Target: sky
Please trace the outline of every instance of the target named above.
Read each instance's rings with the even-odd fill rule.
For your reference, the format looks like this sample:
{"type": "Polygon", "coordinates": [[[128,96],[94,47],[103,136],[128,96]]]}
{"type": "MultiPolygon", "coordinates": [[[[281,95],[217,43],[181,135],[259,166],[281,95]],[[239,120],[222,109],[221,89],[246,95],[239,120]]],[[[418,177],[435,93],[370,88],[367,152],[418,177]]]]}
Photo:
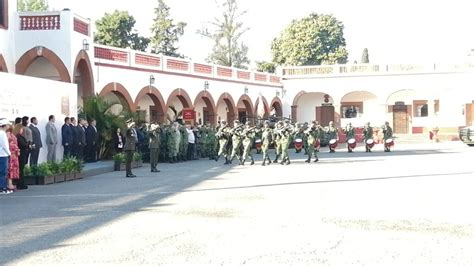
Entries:
{"type": "MultiPolygon", "coordinates": [[[[290,23],[294,19],[299,19],[313,13],[332,14],[345,25],[344,34],[349,54],[349,62],[360,61],[363,49],[368,48],[371,63],[387,64],[392,63],[459,63],[467,61],[467,56],[474,47],[474,24],[473,5],[467,0],[360,0],[356,1],[352,0],[238,0],[240,8],[248,11],[241,20],[250,30],[243,35],[242,40],[249,48],[249,60],[254,61],[271,60],[271,43],[290,23]]],[[[171,18],[188,23],[179,44],[181,53],[195,61],[204,61],[212,47],[212,43],[195,32],[206,26],[208,22],[221,15],[216,6],[216,0],[164,0],[171,9],[171,18]]],[[[93,21],[99,19],[107,12],[112,13],[115,9],[126,10],[135,17],[137,30],[144,36],[149,36],[153,17],[153,10],[157,4],[157,0],[49,0],[50,8],[58,10],[69,8],[74,12],[93,21]]]]}

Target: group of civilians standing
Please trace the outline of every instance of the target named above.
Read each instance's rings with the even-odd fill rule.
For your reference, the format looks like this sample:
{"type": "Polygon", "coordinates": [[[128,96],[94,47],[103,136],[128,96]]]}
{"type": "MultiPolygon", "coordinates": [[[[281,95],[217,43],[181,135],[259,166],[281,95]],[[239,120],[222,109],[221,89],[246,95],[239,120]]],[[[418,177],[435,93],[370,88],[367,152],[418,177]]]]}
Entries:
{"type": "MultiPolygon", "coordinates": [[[[4,194],[8,194],[18,189],[27,189],[28,187],[23,181],[23,172],[24,168],[28,163],[32,166],[37,165],[40,151],[43,146],[42,136],[38,127],[38,121],[36,117],[25,117],[15,119],[14,125],[4,118],[0,118],[0,193],[4,194]]],[[[62,144],[64,148],[63,158],[73,156],[78,158],[87,162],[95,162],[97,158],[99,135],[96,128],[96,120],[91,120],[89,124],[86,120],[73,118],[65,117],[65,122],[61,129],[62,144]]],[[[58,143],[58,131],[55,125],[55,117],[51,114],[45,127],[46,136],[44,140],[47,148],[47,162],[56,162],[56,150],[58,143]]]]}

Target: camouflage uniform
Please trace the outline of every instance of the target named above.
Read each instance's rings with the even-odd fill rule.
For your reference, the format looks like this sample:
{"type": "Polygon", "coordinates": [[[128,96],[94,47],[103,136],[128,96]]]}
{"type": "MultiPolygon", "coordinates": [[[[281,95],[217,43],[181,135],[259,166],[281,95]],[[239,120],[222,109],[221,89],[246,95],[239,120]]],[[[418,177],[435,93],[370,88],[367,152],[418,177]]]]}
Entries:
{"type": "MultiPolygon", "coordinates": [[[[338,138],[337,128],[333,126],[333,122],[331,121],[327,130],[328,138],[330,140],[336,139],[337,142],[338,138]]],[[[329,145],[330,153],[334,153],[335,151],[336,150],[329,145]]]]}
{"type": "Polygon", "coordinates": [[[215,159],[216,163],[222,155],[226,160],[226,165],[228,162],[228,158],[227,145],[230,138],[230,129],[224,121],[216,134],[216,138],[218,139],[219,146],[219,150],[217,156],[215,159]]]}
{"type": "Polygon", "coordinates": [[[320,133],[320,129],[315,121],[312,126],[312,127],[305,131],[306,139],[307,137],[307,154],[308,158],[305,162],[310,164],[313,154],[315,157],[314,163],[315,162],[319,161],[317,154],[317,152],[314,146],[319,139],[320,133]]]}
{"type": "Polygon", "coordinates": [[[282,160],[280,163],[281,165],[285,164],[287,165],[291,163],[289,157],[288,151],[289,145],[291,141],[291,138],[293,134],[292,130],[289,128],[287,123],[285,123],[284,128],[282,131],[281,136],[280,142],[281,148],[281,154],[282,160]]]}
{"type": "Polygon", "coordinates": [[[244,149],[243,154],[241,160],[241,165],[244,165],[247,158],[250,158],[252,166],[254,163],[254,159],[252,155],[252,148],[253,142],[255,135],[255,129],[251,129],[249,122],[247,122],[246,127],[243,131],[242,133],[242,137],[244,138],[242,142],[244,149]]]}
{"type": "Polygon", "coordinates": [[[179,127],[180,137],[179,154],[178,154],[180,161],[187,161],[187,157],[188,139],[188,134],[185,127],[183,126],[181,126],[179,127]]]}
{"type": "Polygon", "coordinates": [[[234,127],[232,130],[232,152],[228,162],[230,165],[236,156],[237,158],[240,162],[242,157],[241,154],[240,150],[242,143],[242,126],[238,120],[234,120],[234,127]]]}
{"type": "Polygon", "coordinates": [[[391,139],[393,137],[393,133],[392,129],[389,125],[389,122],[385,122],[385,124],[383,128],[384,150],[386,152],[390,152],[390,146],[386,144],[387,139],[391,139]]]}
{"type": "Polygon", "coordinates": [[[169,131],[167,140],[169,153],[170,163],[177,163],[178,161],[177,157],[178,155],[179,150],[181,141],[181,135],[179,131],[177,123],[171,127],[169,131]]]}
{"type": "Polygon", "coordinates": [[[151,172],[160,172],[157,168],[158,161],[159,157],[160,145],[160,134],[161,130],[157,129],[156,130],[150,131],[148,135],[149,135],[149,140],[150,158],[151,172]]]}
{"type": "Polygon", "coordinates": [[[366,123],[366,126],[365,124],[363,132],[364,140],[365,144],[366,142],[365,148],[366,146],[366,152],[371,152],[371,148],[367,144],[367,140],[372,139],[373,139],[373,129],[370,125],[370,123],[366,123]]]}
{"type": "Polygon", "coordinates": [[[349,146],[349,145],[348,141],[353,138],[355,138],[355,132],[354,128],[353,128],[351,123],[348,123],[348,124],[344,130],[343,130],[346,136],[346,140],[348,151],[348,152],[352,152],[352,150],[349,146]]]}
{"type": "Polygon", "coordinates": [[[269,127],[269,123],[267,120],[264,125],[264,129],[262,131],[262,147],[263,159],[262,166],[264,166],[266,165],[266,161],[268,160],[268,164],[272,164],[270,163],[272,162],[268,154],[269,148],[272,141],[273,132],[271,128],[269,127]]]}
{"type": "Polygon", "coordinates": [[[283,122],[281,121],[280,121],[276,124],[273,137],[275,148],[276,156],[273,162],[273,163],[277,163],[279,158],[279,156],[280,158],[282,153],[281,146],[281,134],[280,130],[281,130],[283,126],[283,122]]]}
{"type": "Polygon", "coordinates": [[[216,136],[216,132],[213,128],[209,127],[207,133],[205,148],[206,154],[209,158],[210,159],[215,159],[216,155],[217,157],[216,151],[217,141],[216,136]]]}

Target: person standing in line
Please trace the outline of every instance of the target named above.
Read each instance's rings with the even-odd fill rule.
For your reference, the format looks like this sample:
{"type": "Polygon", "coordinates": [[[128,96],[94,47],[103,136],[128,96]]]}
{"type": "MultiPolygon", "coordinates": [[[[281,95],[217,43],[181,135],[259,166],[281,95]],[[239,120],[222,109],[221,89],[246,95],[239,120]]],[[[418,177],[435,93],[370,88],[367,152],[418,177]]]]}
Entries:
{"type": "Polygon", "coordinates": [[[16,136],[18,144],[19,150],[20,148],[19,165],[19,172],[20,178],[17,183],[17,189],[27,189],[28,187],[24,182],[24,169],[28,161],[29,149],[30,151],[31,147],[30,143],[26,140],[24,131],[24,127],[21,125],[16,125],[13,130],[13,134],[16,136]]]}
{"type": "Polygon", "coordinates": [[[78,118],[78,125],[76,126],[77,130],[78,141],[77,142],[78,146],[77,147],[77,158],[80,160],[84,160],[84,149],[86,145],[86,141],[85,122],[86,124],[85,120],[80,118],[79,120],[78,118]]]}
{"type": "Polygon", "coordinates": [[[30,156],[30,166],[37,165],[38,163],[38,159],[40,151],[40,150],[43,146],[42,145],[41,134],[38,128],[37,129],[38,122],[36,117],[32,117],[29,122],[31,122],[29,126],[30,129],[32,134],[33,144],[30,156]]]}
{"type": "Polygon", "coordinates": [[[189,124],[185,127],[187,134],[187,156],[187,160],[193,160],[194,158],[195,140],[196,140],[192,126],[189,124]]]}
{"type": "Polygon", "coordinates": [[[48,119],[48,122],[45,127],[46,135],[47,155],[47,162],[55,162],[56,160],[56,147],[58,142],[57,129],[55,125],[55,119],[54,115],[50,115],[48,119]]]}
{"type": "Polygon", "coordinates": [[[1,118],[0,121],[0,193],[4,194],[8,194],[13,192],[7,188],[7,180],[6,180],[8,168],[8,161],[11,154],[8,139],[5,131],[8,125],[10,125],[9,121],[7,119],[1,118]]]}
{"type": "Polygon", "coordinates": [[[264,122],[264,127],[262,133],[262,151],[263,157],[262,166],[264,166],[267,164],[266,162],[268,159],[268,164],[269,166],[272,162],[268,154],[269,148],[272,142],[273,131],[270,127],[270,123],[268,120],[264,122]]]}
{"type": "Polygon", "coordinates": [[[74,117],[70,117],[70,126],[72,134],[72,138],[71,155],[72,156],[76,158],[78,157],[80,137],[79,134],[80,134],[77,121],[76,120],[74,117]]]}
{"type": "Polygon", "coordinates": [[[31,129],[29,127],[29,117],[25,116],[21,118],[23,119],[22,120],[21,124],[23,128],[22,132],[22,136],[25,137],[26,140],[29,148],[26,150],[24,150],[22,155],[21,156],[26,163],[27,165],[28,163],[31,151],[35,146],[33,142],[33,137],[31,129]]]}
{"type": "Polygon", "coordinates": [[[115,153],[119,153],[123,151],[124,144],[125,140],[124,136],[122,133],[120,128],[117,128],[113,134],[113,140],[115,153]]]}
{"type": "Polygon", "coordinates": [[[96,120],[92,119],[89,124],[86,131],[86,144],[87,148],[86,157],[87,157],[86,161],[89,162],[96,162],[97,160],[97,152],[99,139],[99,135],[96,126],[96,120]]]}
{"type": "Polygon", "coordinates": [[[10,156],[8,165],[7,184],[7,188],[15,192],[16,188],[13,183],[14,180],[16,184],[20,178],[19,166],[19,162],[20,150],[18,146],[18,141],[16,137],[13,133],[13,128],[11,125],[7,125],[7,127],[6,132],[9,144],[10,152],[10,156]]]}
{"type": "Polygon", "coordinates": [[[126,178],[134,178],[137,176],[132,173],[131,169],[131,165],[133,158],[134,153],[136,149],[137,136],[133,134],[135,134],[133,129],[134,123],[135,122],[131,122],[128,126],[128,129],[126,133],[126,139],[124,148],[125,152],[126,168],[126,178]]]}
{"type": "Polygon", "coordinates": [[[63,158],[70,157],[72,153],[73,135],[72,128],[71,130],[70,123],[70,119],[71,118],[67,117],[64,119],[64,123],[61,129],[62,140],[62,144],[64,148],[63,157],[63,158]]]}
{"type": "Polygon", "coordinates": [[[161,142],[160,141],[160,127],[159,125],[154,123],[151,126],[149,138],[150,159],[151,168],[151,172],[161,172],[157,168],[158,161],[161,142]]]}

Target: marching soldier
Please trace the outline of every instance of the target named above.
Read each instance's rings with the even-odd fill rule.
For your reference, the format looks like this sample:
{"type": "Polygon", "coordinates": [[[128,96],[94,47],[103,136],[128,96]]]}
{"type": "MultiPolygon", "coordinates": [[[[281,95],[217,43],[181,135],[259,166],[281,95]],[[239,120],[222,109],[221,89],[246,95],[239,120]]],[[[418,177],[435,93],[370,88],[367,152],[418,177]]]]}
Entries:
{"type": "Polygon", "coordinates": [[[169,130],[168,139],[169,163],[177,163],[178,159],[177,158],[180,146],[181,135],[179,129],[179,124],[175,121],[169,130]]]}
{"type": "Polygon", "coordinates": [[[262,149],[263,159],[262,166],[264,166],[266,165],[266,161],[268,160],[268,164],[271,164],[272,162],[268,154],[270,143],[271,145],[272,139],[272,128],[271,130],[269,121],[265,121],[264,123],[264,127],[261,134],[262,134],[262,149]]]}
{"type": "Polygon", "coordinates": [[[211,126],[208,126],[207,132],[207,136],[206,145],[205,147],[206,153],[210,160],[214,160],[216,157],[217,156],[216,149],[217,144],[216,133],[215,129],[211,126]]]}
{"type": "Polygon", "coordinates": [[[240,122],[239,120],[235,120],[234,123],[234,127],[232,130],[232,152],[230,158],[227,163],[228,164],[232,164],[233,159],[236,157],[240,162],[242,157],[240,153],[240,148],[242,144],[242,134],[241,136],[243,126],[240,122]]]}
{"type": "Polygon", "coordinates": [[[225,164],[228,164],[228,157],[227,146],[230,136],[230,127],[228,126],[226,121],[221,121],[221,125],[218,130],[216,134],[216,138],[218,139],[219,146],[219,150],[215,159],[216,163],[222,155],[225,159],[226,160],[225,164]]]}
{"type": "Polygon", "coordinates": [[[150,129],[149,136],[149,142],[150,156],[151,172],[161,172],[157,168],[158,161],[159,157],[160,144],[160,126],[157,124],[152,124],[150,129]]]}
{"type": "Polygon", "coordinates": [[[285,121],[283,127],[283,129],[281,133],[281,137],[280,141],[281,149],[282,160],[280,163],[281,165],[285,164],[287,165],[291,164],[288,152],[289,145],[291,141],[291,137],[293,133],[288,122],[289,121],[285,121]]]}
{"type": "Polygon", "coordinates": [[[363,132],[364,140],[365,144],[366,152],[371,152],[371,149],[372,145],[371,141],[373,141],[373,129],[370,125],[370,122],[367,122],[364,126],[363,132]]]}
{"type": "MultiPolygon", "coordinates": [[[[305,134],[304,133],[304,129],[303,125],[299,124],[296,124],[296,134],[294,135],[294,139],[300,139],[304,142],[302,144],[304,145],[305,134]]],[[[301,149],[297,149],[295,145],[295,151],[296,153],[300,153],[301,151],[301,149]]]]}
{"type": "Polygon", "coordinates": [[[273,139],[275,148],[276,156],[273,162],[274,163],[278,163],[278,160],[282,153],[281,146],[281,131],[283,127],[283,121],[279,121],[275,126],[275,130],[273,132],[273,139]]]}
{"type": "Polygon", "coordinates": [[[390,152],[390,148],[392,144],[393,143],[387,143],[388,138],[389,139],[392,139],[393,135],[393,133],[392,129],[389,125],[389,122],[385,122],[385,124],[383,128],[384,142],[384,148],[385,152],[390,152]]]}
{"type": "Polygon", "coordinates": [[[335,153],[335,149],[337,145],[336,145],[338,140],[338,136],[337,129],[338,128],[334,127],[333,121],[331,121],[329,122],[329,126],[327,129],[326,133],[328,134],[328,138],[330,141],[335,140],[336,140],[336,144],[332,145],[331,144],[329,145],[330,153],[335,153]]]}
{"type": "Polygon", "coordinates": [[[245,128],[242,133],[242,137],[244,138],[242,143],[244,148],[243,154],[241,160],[241,165],[244,165],[247,158],[250,158],[251,162],[250,165],[252,165],[255,163],[252,154],[252,150],[253,140],[255,136],[255,128],[250,127],[250,121],[246,121],[245,128]]]}
{"type": "Polygon", "coordinates": [[[347,148],[349,153],[353,153],[352,148],[349,142],[352,138],[353,140],[355,136],[355,131],[350,122],[349,122],[343,130],[344,134],[345,132],[346,138],[347,148]]]}
{"type": "Polygon", "coordinates": [[[318,140],[319,142],[319,137],[320,135],[318,126],[317,121],[313,121],[311,127],[305,131],[305,133],[307,141],[307,148],[306,150],[308,158],[305,162],[310,164],[313,154],[315,157],[314,163],[319,161],[317,154],[317,152],[315,149],[315,145],[318,140]]]}

